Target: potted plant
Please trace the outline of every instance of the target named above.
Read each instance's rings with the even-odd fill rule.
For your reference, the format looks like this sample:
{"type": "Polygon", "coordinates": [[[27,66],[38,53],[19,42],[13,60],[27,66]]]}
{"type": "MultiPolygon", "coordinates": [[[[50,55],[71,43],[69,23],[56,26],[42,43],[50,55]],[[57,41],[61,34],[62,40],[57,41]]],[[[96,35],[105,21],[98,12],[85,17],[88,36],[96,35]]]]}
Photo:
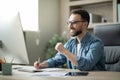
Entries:
{"type": "Polygon", "coordinates": [[[56,34],[47,42],[45,49],[46,57],[44,58],[48,59],[53,57],[53,55],[54,57],[57,52],[55,49],[55,47],[56,43],[61,42],[64,44],[66,43],[67,39],[66,39],[63,37],[56,34]]]}

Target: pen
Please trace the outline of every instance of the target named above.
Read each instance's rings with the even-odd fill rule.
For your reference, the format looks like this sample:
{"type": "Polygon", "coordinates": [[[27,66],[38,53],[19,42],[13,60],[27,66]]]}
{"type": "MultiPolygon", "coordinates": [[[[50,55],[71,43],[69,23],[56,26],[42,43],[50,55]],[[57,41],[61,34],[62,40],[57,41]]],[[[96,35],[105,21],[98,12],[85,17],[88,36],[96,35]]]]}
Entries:
{"type": "Polygon", "coordinates": [[[38,59],[38,63],[40,63],[40,56],[38,59]]]}

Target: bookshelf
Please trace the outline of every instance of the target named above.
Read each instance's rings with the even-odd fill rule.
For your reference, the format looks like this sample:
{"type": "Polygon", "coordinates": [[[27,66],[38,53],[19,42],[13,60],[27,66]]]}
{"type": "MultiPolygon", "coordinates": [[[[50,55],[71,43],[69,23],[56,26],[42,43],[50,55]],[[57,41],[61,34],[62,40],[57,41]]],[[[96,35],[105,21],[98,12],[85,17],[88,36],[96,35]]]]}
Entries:
{"type": "Polygon", "coordinates": [[[93,14],[100,15],[102,20],[100,21],[102,22],[96,23],[90,23],[89,27],[87,28],[90,29],[90,30],[94,28],[94,26],[98,25],[105,24],[117,23],[117,16],[118,18],[117,9],[117,1],[119,0],[64,0],[66,1],[62,0],[61,1],[61,17],[62,15],[61,20],[61,32],[65,32],[63,31],[67,29],[66,28],[65,26],[67,26],[66,23],[67,19],[68,20],[70,13],[71,10],[81,8],[79,9],[84,9],[93,14]],[[105,23],[104,21],[105,19],[105,23]]]}

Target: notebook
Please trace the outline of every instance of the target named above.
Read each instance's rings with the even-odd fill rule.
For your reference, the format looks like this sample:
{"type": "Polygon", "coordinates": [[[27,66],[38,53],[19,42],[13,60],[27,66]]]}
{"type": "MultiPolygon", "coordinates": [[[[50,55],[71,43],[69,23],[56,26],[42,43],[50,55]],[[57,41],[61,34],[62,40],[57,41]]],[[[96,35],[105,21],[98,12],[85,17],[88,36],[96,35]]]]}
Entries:
{"type": "Polygon", "coordinates": [[[42,70],[40,69],[28,69],[20,68],[22,69],[18,69],[18,71],[27,72],[32,72],[30,73],[38,72],[42,72],[42,70]]]}

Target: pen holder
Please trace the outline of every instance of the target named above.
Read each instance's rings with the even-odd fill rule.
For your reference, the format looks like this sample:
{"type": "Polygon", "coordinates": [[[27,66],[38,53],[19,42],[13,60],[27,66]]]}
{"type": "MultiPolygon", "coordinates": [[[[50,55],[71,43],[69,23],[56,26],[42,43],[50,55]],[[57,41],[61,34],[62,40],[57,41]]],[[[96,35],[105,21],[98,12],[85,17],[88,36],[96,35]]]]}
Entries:
{"type": "Polygon", "coordinates": [[[6,64],[2,64],[2,74],[5,75],[12,75],[12,64],[10,63],[4,63],[6,64]]]}

